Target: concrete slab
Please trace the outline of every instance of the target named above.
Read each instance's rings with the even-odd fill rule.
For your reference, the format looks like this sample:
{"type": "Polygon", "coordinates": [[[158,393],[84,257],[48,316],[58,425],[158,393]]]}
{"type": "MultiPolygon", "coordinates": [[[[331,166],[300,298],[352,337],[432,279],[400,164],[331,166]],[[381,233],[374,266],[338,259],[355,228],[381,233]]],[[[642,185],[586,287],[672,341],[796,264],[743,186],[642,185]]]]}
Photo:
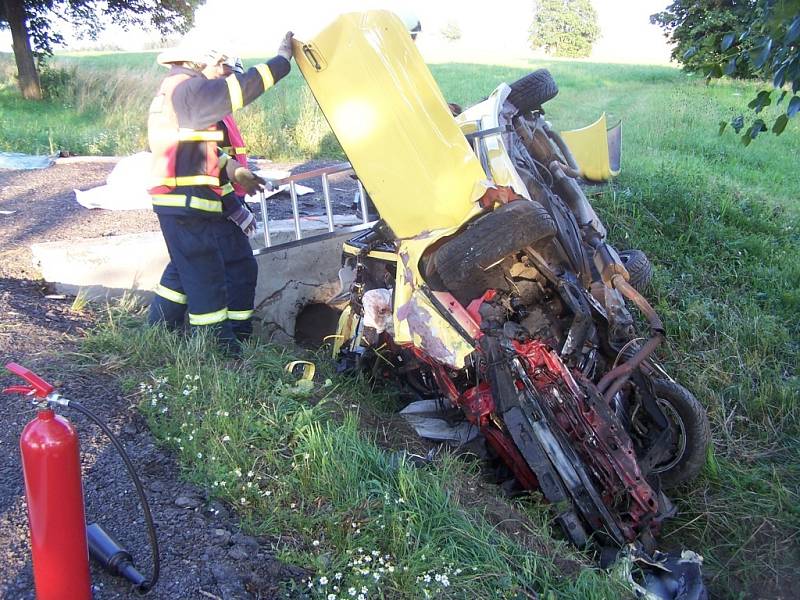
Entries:
{"type": "MultiPolygon", "coordinates": [[[[256,316],[261,322],[263,335],[276,341],[286,341],[292,338],[298,313],[309,303],[324,303],[339,291],[337,274],[340,264],[342,242],[353,234],[348,232],[336,233],[314,241],[313,236],[328,232],[325,216],[301,218],[301,229],[305,238],[312,238],[306,243],[282,250],[278,244],[295,240],[294,223],[291,219],[270,222],[271,240],[275,249],[257,256],[259,264],[259,275],[256,293],[256,316]]],[[[157,284],[169,257],[160,232],[153,232],[31,245],[34,261],[45,279],[57,293],[74,294],[83,293],[89,300],[103,300],[130,292],[149,296],[157,284]]],[[[340,228],[356,225],[360,222],[353,216],[336,216],[335,225],[340,228]]],[[[255,250],[263,247],[263,236],[260,232],[251,242],[255,250]]]]}

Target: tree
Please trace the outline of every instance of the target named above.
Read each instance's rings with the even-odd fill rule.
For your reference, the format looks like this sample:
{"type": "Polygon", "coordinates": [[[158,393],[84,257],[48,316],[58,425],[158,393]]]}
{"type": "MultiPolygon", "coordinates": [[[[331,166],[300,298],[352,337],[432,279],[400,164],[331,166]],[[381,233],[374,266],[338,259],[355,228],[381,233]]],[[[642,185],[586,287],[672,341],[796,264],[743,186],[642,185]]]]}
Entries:
{"type": "MultiPolygon", "coordinates": [[[[716,40],[749,19],[754,4],[753,0],[675,0],[665,10],[650,17],[650,22],[664,29],[664,35],[673,45],[671,53],[672,59],[681,63],[687,71],[707,73],[710,64],[720,59],[722,53],[716,40]],[[697,52],[696,48],[705,46],[704,52],[697,52]]],[[[731,75],[738,78],[748,78],[754,75],[751,69],[742,61],[731,75]]]]}
{"type": "Polygon", "coordinates": [[[53,46],[64,42],[54,27],[56,20],[67,23],[76,29],[79,36],[94,39],[103,30],[104,17],[125,28],[136,26],[151,26],[165,35],[174,32],[184,32],[192,25],[195,11],[205,0],[0,0],[0,29],[10,29],[20,88],[25,99],[41,99],[42,91],[34,58],[52,55],[53,46]]]}
{"type": "Polygon", "coordinates": [[[453,20],[449,20],[440,30],[440,33],[443,38],[449,42],[454,42],[458,40],[462,37],[462,33],[459,25],[457,21],[453,20]]]}
{"type": "MultiPolygon", "coordinates": [[[[800,112],[800,32],[800,0],[744,0],[737,2],[704,2],[708,20],[716,19],[719,10],[736,10],[739,17],[726,26],[704,36],[686,37],[687,18],[692,14],[686,7],[697,3],[677,0],[666,10],[677,16],[666,35],[678,43],[684,43],[685,47],[679,59],[686,69],[700,71],[709,79],[745,73],[771,82],[771,88],[760,90],[747,106],[752,112],[748,117],[738,115],[729,121],[720,121],[720,134],[730,125],[737,134],[743,132],[741,139],[746,146],[761,133],[770,130],[777,135],[783,132],[790,119],[800,112]],[[785,109],[769,124],[759,114],[775,100],[776,107],[786,101],[785,109]]],[[[655,22],[663,25],[659,14],[650,18],[655,22]]]]}
{"type": "Polygon", "coordinates": [[[599,36],[600,30],[597,21],[597,15],[589,0],[540,0],[537,4],[533,22],[530,28],[529,42],[533,49],[542,48],[548,53],[565,57],[584,57],[589,55],[593,44],[599,36]]]}

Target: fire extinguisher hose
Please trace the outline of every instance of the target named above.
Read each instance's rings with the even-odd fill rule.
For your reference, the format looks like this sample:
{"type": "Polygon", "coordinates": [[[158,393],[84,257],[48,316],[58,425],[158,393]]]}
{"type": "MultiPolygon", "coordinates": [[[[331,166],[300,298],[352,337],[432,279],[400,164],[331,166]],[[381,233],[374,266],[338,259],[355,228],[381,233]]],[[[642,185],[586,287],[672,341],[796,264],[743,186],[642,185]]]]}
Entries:
{"type": "Polygon", "coordinates": [[[136,489],[144,517],[152,555],[152,573],[150,578],[135,586],[138,592],[144,594],[154,587],[158,580],[160,571],[160,562],[157,538],[150,508],[141,482],[130,459],[119,441],[107,425],[106,425],[90,411],[78,402],[69,399],[65,404],[81,413],[97,425],[109,439],[121,457],[136,489]]]}

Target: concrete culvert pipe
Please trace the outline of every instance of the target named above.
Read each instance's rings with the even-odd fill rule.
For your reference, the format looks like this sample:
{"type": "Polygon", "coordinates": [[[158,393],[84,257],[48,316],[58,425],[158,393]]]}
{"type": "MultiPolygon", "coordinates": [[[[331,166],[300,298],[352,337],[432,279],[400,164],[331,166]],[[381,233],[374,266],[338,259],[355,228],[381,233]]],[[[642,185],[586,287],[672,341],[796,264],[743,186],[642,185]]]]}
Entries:
{"type": "Polygon", "coordinates": [[[300,347],[315,349],[322,346],[326,337],[336,333],[340,311],[326,304],[320,303],[310,303],[303,307],[298,314],[295,323],[295,341],[300,347]]]}

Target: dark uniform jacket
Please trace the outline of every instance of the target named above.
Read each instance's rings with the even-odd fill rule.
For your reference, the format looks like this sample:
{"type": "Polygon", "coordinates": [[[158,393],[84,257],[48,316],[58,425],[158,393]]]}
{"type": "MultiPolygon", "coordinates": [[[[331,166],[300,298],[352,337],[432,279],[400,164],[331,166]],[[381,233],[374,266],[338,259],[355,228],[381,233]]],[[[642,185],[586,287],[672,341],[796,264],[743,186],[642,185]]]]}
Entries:
{"type": "Polygon", "coordinates": [[[223,132],[216,125],[223,117],[251,102],[288,73],[290,68],[289,61],[282,57],[276,57],[265,63],[259,64],[242,74],[235,73],[225,78],[209,80],[199,72],[179,66],[171,67],[150,107],[148,122],[148,139],[153,158],[152,180],[149,188],[155,212],[164,214],[220,218],[231,208],[224,206],[228,184],[225,168],[229,156],[220,151],[219,146],[223,141],[223,132]]]}

